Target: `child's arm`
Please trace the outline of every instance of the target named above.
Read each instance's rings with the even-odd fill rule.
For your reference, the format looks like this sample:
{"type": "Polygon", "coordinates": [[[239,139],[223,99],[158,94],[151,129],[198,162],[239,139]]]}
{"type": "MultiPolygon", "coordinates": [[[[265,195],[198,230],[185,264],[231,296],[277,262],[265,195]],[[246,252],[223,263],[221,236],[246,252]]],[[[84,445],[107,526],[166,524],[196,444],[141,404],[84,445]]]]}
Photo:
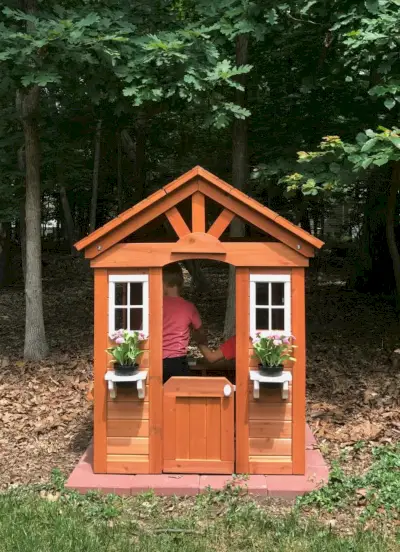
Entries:
{"type": "Polygon", "coordinates": [[[225,358],[221,348],[215,349],[217,350],[212,350],[207,346],[203,344],[199,343],[198,346],[202,354],[208,362],[212,364],[224,359],[225,358]]]}

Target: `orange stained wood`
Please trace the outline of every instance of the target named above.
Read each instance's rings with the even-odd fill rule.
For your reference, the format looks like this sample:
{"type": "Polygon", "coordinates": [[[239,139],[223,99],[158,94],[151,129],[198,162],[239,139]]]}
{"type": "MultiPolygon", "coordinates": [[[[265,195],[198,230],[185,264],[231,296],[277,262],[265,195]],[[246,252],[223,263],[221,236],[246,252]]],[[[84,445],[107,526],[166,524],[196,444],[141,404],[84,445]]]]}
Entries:
{"type": "Polygon", "coordinates": [[[287,420],[292,420],[292,404],[285,401],[280,402],[282,403],[253,402],[249,402],[249,407],[248,414],[251,421],[256,420],[280,421],[287,420]]]}
{"type": "Polygon", "coordinates": [[[289,438],[277,438],[268,437],[264,438],[250,438],[249,443],[249,448],[250,456],[290,456],[292,451],[292,440],[289,438]]]}
{"type": "Polygon", "coordinates": [[[226,378],[190,378],[172,378],[164,385],[164,472],[207,473],[233,473],[234,469],[234,398],[233,387],[226,378]],[[231,395],[226,397],[223,390],[228,385],[231,389],[231,395]]]}
{"type": "MultiPolygon", "coordinates": [[[[308,259],[283,244],[274,242],[265,243],[261,242],[220,242],[216,243],[209,241],[202,245],[204,251],[200,251],[187,241],[180,242],[186,248],[186,252],[178,252],[179,242],[167,243],[124,243],[116,245],[97,258],[91,261],[91,267],[108,267],[120,273],[137,270],[141,267],[161,267],[173,261],[191,259],[206,258],[224,261],[235,266],[252,267],[257,267],[260,274],[263,267],[268,267],[268,273],[283,273],[292,267],[304,267],[309,265],[308,259]],[[209,252],[214,249],[215,253],[209,252]],[[274,269],[279,266],[283,268],[274,269]],[[223,259],[220,254],[224,254],[223,259]]],[[[191,234],[186,236],[186,240],[190,239],[191,234]]]]}
{"type": "Polygon", "coordinates": [[[180,238],[191,232],[187,225],[180,213],[176,207],[173,207],[165,213],[167,218],[174,230],[178,237],[180,238]]]}
{"type": "Polygon", "coordinates": [[[295,355],[296,360],[293,371],[293,448],[292,452],[293,460],[293,474],[305,474],[305,449],[306,445],[305,428],[306,420],[305,416],[306,402],[306,361],[305,350],[306,346],[305,329],[305,286],[304,269],[297,268],[292,270],[291,286],[292,284],[292,332],[296,339],[297,350],[295,348],[295,355]]]}
{"type": "Polygon", "coordinates": [[[286,475],[292,474],[292,461],[291,456],[250,456],[249,460],[249,464],[250,468],[249,473],[254,474],[286,475]]]}
{"type": "Polygon", "coordinates": [[[252,418],[249,422],[249,435],[250,439],[255,438],[292,438],[292,424],[291,420],[281,421],[271,421],[263,419],[259,420],[252,420],[252,418]]]}
{"type": "Polygon", "coordinates": [[[134,420],[114,419],[116,420],[107,420],[107,437],[149,437],[149,421],[144,419],[134,420]]]}
{"type": "Polygon", "coordinates": [[[136,420],[149,419],[149,402],[140,401],[131,401],[117,402],[113,401],[108,403],[108,420],[117,420],[121,419],[126,420],[136,420]]]}
{"type": "Polygon", "coordinates": [[[129,455],[107,454],[107,473],[116,474],[149,474],[149,464],[148,455],[129,455]]]}
{"type": "MultiPolygon", "coordinates": [[[[300,254],[311,257],[313,248],[321,248],[324,243],[313,236],[285,219],[220,179],[200,167],[195,167],[164,188],[154,193],[150,197],[123,213],[76,244],[78,250],[86,249],[86,256],[92,258],[97,256],[128,235],[174,207],[185,198],[199,191],[219,203],[245,220],[261,229],[283,241],[296,250],[300,244],[300,254]]],[[[197,207],[197,200],[193,199],[195,206],[194,213],[199,213],[204,207],[197,207]]],[[[196,228],[199,223],[201,231],[205,231],[202,223],[196,217],[196,228]]]]}
{"type": "Polygon", "coordinates": [[[104,377],[107,370],[107,355],[106,351],[108,338],[108,318],[107,314],[108,306],[108,278],[106,269],[96,269],[94,273],[94,317],[96,321],[94,331],[94,394],[95,398],[94,403],[94,456],[93,460],[95,473],[106,473],[107,469],[107,454],[106,450],[107,444],[107,387],[104,377]]]}
{"type": "Polygon", "coordinates": [[[163,203],[159,202],[141,211],[135,216],[118,225],[111,231],[105,234],[103,237],[87,246],[85,250],[85,256],[88,258],[93,258],[101,254],[109,248],[161,215],[185,199],[189,197],[197,190],[198,186],[197,182],[191,182],[165,197],[163,203]]]}
{"type": "Polygon", "coordinates": [[[208,235],[209,234],[217,238],[221,238],[220,237],[232,221],[235,215],[235,214],[230,211],[224,208],[218,217],[211,226],[208,231],[208,235]]]}
{"type": "Polygon", "coordinates": [[[199,192],[195,192],[192,196],[192,232],[199,232],[204,233],[205,231],[206,214],[205,209],[205,198],[203,194],[199,192]]]}
{"type": "Polygon", "coordinates": [[[297,251],[301,254],[307,257],[312,257],[314,254],[314,247],[307,242],[302,240],[299,236],[297,232],[295,233],[276,223],[279,217],[273,220],[261,212],[257,209],[253,209],[246,203],[241,202],[238,198],[231,194],[225,195],[219,190],[204,180],[199,186],[200,191],[213,200],[233,212],[243,220],[249,223],[297,251]]]}
{"type": "Polygon", "coordinates": [[[150,268],[149,291],[150,332],[151,346],[149,356],[149,399],[150,409],[149,413],[150,427],[150,440],[149,447],[150,473],[161,473],[162,469],[163,453],[162,443],[163,419],[163,390],[162,373],[163,369],[162,362],[163,324],[163,303],[162,272],[162,268],[150,268]]]}
{"type": "Polygon", "coordinates": [[[139,455],[148,454],[149,450],[149,439],[146,437],[107,437],[107,454],[116,454],[139,455]]]}
{"type": "Polygon", "coordinates": [[[194,252],[207,254],[209,253],[224,256],[226,255],[226,250],[221,242],[212,236],[203,232],[197,232],[186,235],[172,246],[171,250],[172,254],[186,253],[193,254],[194,252]]]}
{"type": "Polygon", "coordinates": [[[246,268],[236,268],[236,321],[240,323],[239,330],[236,335],[236,445],[236,473],[249,473],[249,402],[248,398],[249,388],[249,363],[248,365],[249,337],[250,332],[249,323],[249,270],[246,268]]]}

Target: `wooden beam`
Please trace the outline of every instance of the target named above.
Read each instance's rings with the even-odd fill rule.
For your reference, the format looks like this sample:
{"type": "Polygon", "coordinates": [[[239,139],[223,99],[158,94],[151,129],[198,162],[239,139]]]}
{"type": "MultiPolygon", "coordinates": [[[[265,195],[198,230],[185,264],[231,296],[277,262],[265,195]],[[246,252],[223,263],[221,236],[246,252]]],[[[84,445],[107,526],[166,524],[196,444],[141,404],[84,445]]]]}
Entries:
{"type": "Polygon", "coordinates": [[[108,280],[107,269],[101,268],[97,268],[94,272],[94,394],[95,398],[94,403],[94,456],[93,460],[95,473],[107,473],[107,385],[104,377],[107,370],[107,356],[106,349],[108,345],[108,280]]]}
{"type": "Polygon", "coordinates": [[[149,420],[150,424],[149,431],[149,473],[161,473],[163,468],[163,442],[162,438],[163,430],[163,381],[162,377],[163,371],[162,354],[163,332],[162,319],[163,305],[162,268],[150,268],[149,275],[149,331],[151,342],[150,347],[149,370],[149,420]]]}
{"type": "Polygon", "coordinates": [[[176,207],[173,207],[165,213],[166,217],[179,238],[180,238],[190,233],[190,230],[184,220],[179,211],[176,207]]]}
{"type": "Polygon", "coordinates": [[[205,195],[199,192],[195,192],[192,196],[192,232],[205,232],[205,219],[206,215],[205,210],[205,195]]]}
{"type": "Polygon", "coordinates": [[[250,206],[242,202],[230,193],[226,194],[219,189],[211,185],[204,181],[200,180],[199,191],[203,193],[208,197],[234,213],[245,221],[260,229],[266,233],[287,245],[294,250],[307,257],[314,257],[314,247],[278,224],[250,206]]]}
{"type": "Polygon", "coordinates": [[[219,239],[225,230],[229,225],[233,219],[235,215],[234,213],[226,209],[224,209],[217,218],[214,222],[210,228],[207,233],[219,239]]]}
{"type": "Polygon", "coordinates": [[[305,350],[306,346],[305,329],[305,287],[304,268],[293,268],[291,282],[292,290],[292,332],[296,339],[296,344],[295,355],[296,360],[293,371],[293,410],[292,414],[293,424],[293,444],[292,446],[293,474],[305,474],[305,453],[306,443],[305,439],[306,409],[306,354],[305,350]]]}
{"type": "Polygon", "coordinates": [[[93,258],[102,254],[111,247],[119,242],[123,239],[164,213],[191,195],[198,190],[198,181],[193,181],[185,185],[166,195],[164,201],[156,203],[144,209],[135,216],[112,230],[101,238],[87,247],[85,254],[85,258],[93,258]]]}
{"type": "Polygon", "coordinates": [[[249,270],[246,268],[237,268],[236,271],[236,418],[235,422],[236,430],[236,473],[249,473],[249,402],[248,398],[249,392],[249,336],[250,332],[249,325],[249,270]]]}
{"type": "Polygon", "coordinates": [[[273,242],[264,243],[260,242],[219,242],[225,252],[224,258],[219,254],[207,252],[198,252],[194,247],[192,252],[172,253],[177,246],[177,242],[170,243],[126,243],[118,244],[98,258],[91,261],[91,267],[113,268],[114,270],[140,268],[155,266],[161,267],[173,261],[179,261],[188,259],[205,258],[220,260],[235,266],[254,267],[261,268],[269,266],[269,270],[280,267],[280,271],[298,266],[307,267],[309,263],[308,259],[281,243],[273,242]]]}

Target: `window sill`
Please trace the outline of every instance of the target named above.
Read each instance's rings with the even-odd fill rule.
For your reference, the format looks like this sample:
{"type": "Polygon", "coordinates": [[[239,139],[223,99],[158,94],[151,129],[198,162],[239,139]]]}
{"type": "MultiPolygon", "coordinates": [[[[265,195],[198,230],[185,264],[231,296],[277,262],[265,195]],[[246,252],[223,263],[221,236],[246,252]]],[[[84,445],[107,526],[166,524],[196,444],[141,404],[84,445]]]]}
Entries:
{"type": "Polygon", "coordinates": [[[108,383],[108,389],[110,393],[110,398],[115,399],[117,395],[117,389],[116,384],[126,382],[136,382],[136,386],[138,394],[139,399],[145,399],[145,380],[147,379],[148,371],[138,371],[134,374],[129,376],[124,376],[116,375],[114,371],[108,371],[105,375],[105,379],[108,383]]]}
{"type": "Polygon", "coordinates": [[[274,376],[276,377],[262,375],[258,370],[250,370],[249,375],[251,381],[253,381],[253,396],[255,399],[259,399],[260,393],[260,384],[269,383],[278,383],[282,385],[281,395],[283,400],[287,400],[289,393],[289,384],[292,380],[292,375],[290,371],[285,371],[279,376],[274,376]]]}

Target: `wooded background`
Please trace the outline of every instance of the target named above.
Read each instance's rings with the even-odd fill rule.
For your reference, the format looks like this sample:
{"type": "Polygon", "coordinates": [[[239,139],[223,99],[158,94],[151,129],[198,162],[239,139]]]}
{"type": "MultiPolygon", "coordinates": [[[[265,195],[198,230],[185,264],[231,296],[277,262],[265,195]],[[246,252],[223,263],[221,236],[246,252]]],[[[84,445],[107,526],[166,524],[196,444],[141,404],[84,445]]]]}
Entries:
{"type": "MultiPolygon", "coordinates": [[[[49,0],[19,0],[4,2],[0,17],[0,286],[7,286],[24,277],[26,304],[25,358],[38,360],[48,353],[43,318],[41,250],[74,254],[71,244],[195,165],[201,165],[327,242],[327,246],[315,263],[322,265],[325,255],[332,254],[345,265],[348,285],[358,290],[391,295],[397,302],[400,297],[400,257],[398,253],[400,165],[400,133],[398,126],[400,99],[400,0],[306,0],[286,2],[238,0],[148,0],[131,4],[117,0],[80,0],[56,3],[49,0]],[[21,252],[21,270],[11,261],[21,252]]],[[[232,301],[228,301],[225,327],[227,335],[233,331],[232,301]]],[[[232,236],[242,236],[247,230],[239,224],[231,228],[232,236]]],[[[197,284],[204,284],[195,266],[191,268],[197,284]]]]}

